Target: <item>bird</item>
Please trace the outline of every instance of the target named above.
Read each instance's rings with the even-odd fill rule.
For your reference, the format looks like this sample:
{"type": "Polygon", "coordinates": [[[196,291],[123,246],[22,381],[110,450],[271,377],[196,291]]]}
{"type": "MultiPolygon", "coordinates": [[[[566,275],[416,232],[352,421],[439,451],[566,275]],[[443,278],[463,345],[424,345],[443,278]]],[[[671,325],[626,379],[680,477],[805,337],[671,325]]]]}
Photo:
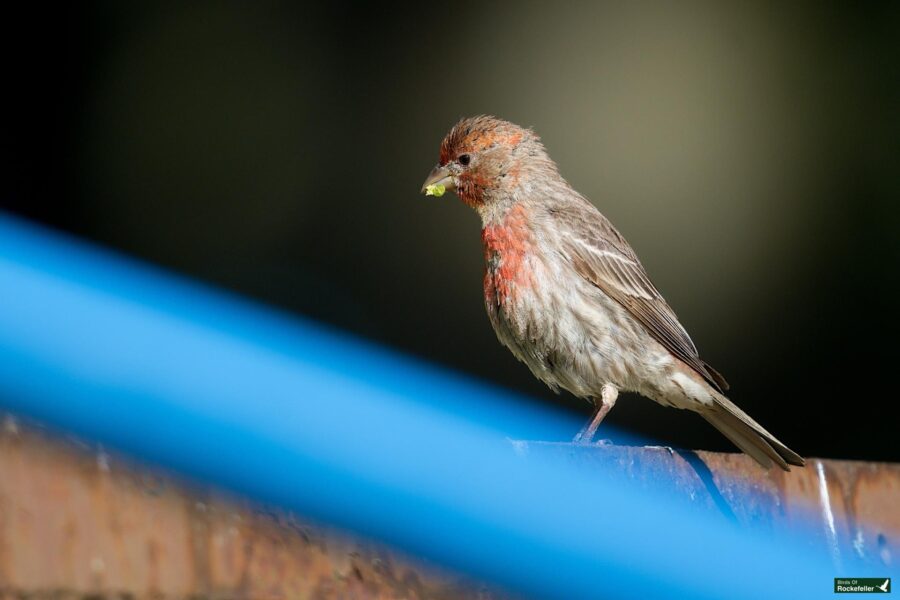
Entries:
{"type": "Polygon", "coordinates": [[[427,176],[421,192],[438,197],[451,190],[481,217],[484,266],[483,292],[487,313],[499,341],[540,380],[556,392],[563,389],[594,404],[592,416],[572,442],[590,445],[601,422],[614,406],[620,392],[636,392],[664,406],[690,410],[700,415],[764,468],[802,466],[805,459],[787,447],[725,396],[729,387],[724,377],[704,360],[674,312],[652,282],[633,249],[611,222],[563,178],[538,135],[532,130],[493,116],[483,115],[460,119],[441,141],[438,163],[427,176]]]}
{"type": "Polygon", "coordinates": [[[888,592],[888,587],[890,583],[890,579],[886,579],[884,583],[879,586],[875,586],[877,587],[883,592],[888,592]]]}

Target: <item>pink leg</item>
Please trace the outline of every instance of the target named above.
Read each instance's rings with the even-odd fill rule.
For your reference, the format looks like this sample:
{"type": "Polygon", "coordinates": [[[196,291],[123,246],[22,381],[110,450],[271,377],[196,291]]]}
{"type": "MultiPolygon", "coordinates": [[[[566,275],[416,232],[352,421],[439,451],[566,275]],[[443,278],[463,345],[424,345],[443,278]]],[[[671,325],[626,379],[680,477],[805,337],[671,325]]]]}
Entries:
{"type": "Polygon", "coordinates": [[[618,394],[618,390],[613,386],[609,384],[605,384],[601,391],[601,396],[599,399],[595,398],[595,410],[590,420],[582,430],[573,438],[573,443],[587,445],[591,444],[598,428],[603,420],[615,404],[618,394]]]}

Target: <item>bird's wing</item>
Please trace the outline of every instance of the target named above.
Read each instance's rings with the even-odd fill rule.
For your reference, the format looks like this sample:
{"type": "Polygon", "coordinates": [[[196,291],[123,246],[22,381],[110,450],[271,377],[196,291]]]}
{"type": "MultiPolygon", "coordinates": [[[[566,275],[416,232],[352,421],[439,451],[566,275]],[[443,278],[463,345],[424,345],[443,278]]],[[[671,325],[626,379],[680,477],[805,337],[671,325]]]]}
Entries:
{"type": "Polygon", "coordinates": [[[562,228],[565,233],[562,241],[563,251],[579,274],[621,305],[644,326],[653,337],[674,355],[692,368],[715,388],[723,392],[728,389],[728,384],[722,376],[699,357],[696,347],[670,307],[650,280],[634,252],[622,236],[600,212],[589,205],[563,217],[572,223],[562,228]]]}

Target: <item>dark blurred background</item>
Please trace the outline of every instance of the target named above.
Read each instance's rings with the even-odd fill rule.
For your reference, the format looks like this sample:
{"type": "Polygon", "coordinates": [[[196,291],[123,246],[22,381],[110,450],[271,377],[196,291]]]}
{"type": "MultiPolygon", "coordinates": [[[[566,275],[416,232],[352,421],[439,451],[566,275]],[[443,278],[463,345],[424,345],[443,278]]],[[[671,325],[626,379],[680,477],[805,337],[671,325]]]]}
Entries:
{"type": "MultiPolygon", "coordinates": [[[[900,210],[900,86],[897,75],[900,3],[710,3],[620,3],[550,6],[545,4],[421,3],[394,7],[345,4],[236,3],[85,3],[68,7],[18,6],[4,17],[5,95],[3,208],[117,250],[515,389],[589,416],[584,402],[550,393],[496,341],[482,307],[479,218],[450,195],[438,200],[417,194],[446,130],[462,115],[490,113],[536,128],[568,180],[613,220],[630,241],[707,359],[729,378],[733,399],[794,449],[811,456],[899,460],[896,364],[900,210]]],[[[608,422],[670,445],[730,450],[728,442],[696,416],[629,396],[620,401],[608,422]]]]}

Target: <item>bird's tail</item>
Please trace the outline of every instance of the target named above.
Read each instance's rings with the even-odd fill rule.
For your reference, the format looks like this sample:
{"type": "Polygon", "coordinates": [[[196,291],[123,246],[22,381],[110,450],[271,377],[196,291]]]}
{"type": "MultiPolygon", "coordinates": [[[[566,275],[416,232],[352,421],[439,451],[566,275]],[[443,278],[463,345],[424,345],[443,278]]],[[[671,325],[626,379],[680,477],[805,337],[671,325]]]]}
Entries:
{"type": "Polygon", "coordinates": [[[805,460],[782,443],[733,403],[722,395],[715,395],[713,406],[700,412],[703,417],[744,452],[756,460],[759,464],[768,469],[775,463],[786,471],[790,470],[789,465],[804,466],[805,460]]]}

